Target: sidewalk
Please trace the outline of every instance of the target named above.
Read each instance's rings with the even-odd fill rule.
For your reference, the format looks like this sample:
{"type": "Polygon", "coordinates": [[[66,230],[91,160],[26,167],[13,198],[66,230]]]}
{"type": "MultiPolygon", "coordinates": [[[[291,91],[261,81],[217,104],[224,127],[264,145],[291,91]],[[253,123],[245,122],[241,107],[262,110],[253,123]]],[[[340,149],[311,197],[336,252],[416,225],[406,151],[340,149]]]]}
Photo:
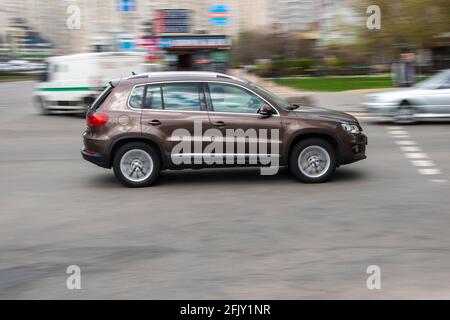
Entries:
{"type": "Polygon", "coordinates": [[[295,100],[310,101],[313,105],[341,111],[360,114],[365,112],[361,105],[364,96],[371,92],[384,91],[389,89],[366,89],[338,92],[312,92],[299,90],[284,86],[278,85],[271,81],[263,79],[253,74],[250,74],[240,69],[231,69],[229,72],[230,75],[249,80],[287,99],[291,102],[296,102],[301,103],[295,100]]]}

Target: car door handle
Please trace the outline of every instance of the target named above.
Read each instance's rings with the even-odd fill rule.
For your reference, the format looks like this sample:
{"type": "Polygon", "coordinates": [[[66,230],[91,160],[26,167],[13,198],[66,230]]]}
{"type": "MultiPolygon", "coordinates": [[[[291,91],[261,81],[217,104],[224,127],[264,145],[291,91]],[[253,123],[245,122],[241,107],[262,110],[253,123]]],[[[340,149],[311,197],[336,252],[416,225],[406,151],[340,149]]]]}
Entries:
{"type": "Polygon", "coordinates": [[[153,125],[160,125],[161,123],[159,120],[155,119],[156,120],[152,120],[148,122],[148,124],[153,125]]]}
{"type": "Polygon", "coordinates": [[[222,121],[217,121],[212,124],[215,126],[223,126],[226,124],[222,121]]]}

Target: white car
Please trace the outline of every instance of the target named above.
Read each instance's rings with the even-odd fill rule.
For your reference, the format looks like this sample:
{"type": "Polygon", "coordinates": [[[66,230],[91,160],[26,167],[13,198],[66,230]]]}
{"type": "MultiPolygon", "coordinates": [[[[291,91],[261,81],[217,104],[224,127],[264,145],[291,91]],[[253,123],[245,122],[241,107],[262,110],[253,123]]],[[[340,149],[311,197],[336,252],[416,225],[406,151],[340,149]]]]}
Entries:
{"type": "Polygon", "coordinates": [[[371,94],[364,96],[363,106],[369,112],[376,115],[393,119],[395,122],[404,123],[414,122],[420,120],[450,118],[450,69],[441,72],[423,81],[418,83],[413,87],[371,94]]]}

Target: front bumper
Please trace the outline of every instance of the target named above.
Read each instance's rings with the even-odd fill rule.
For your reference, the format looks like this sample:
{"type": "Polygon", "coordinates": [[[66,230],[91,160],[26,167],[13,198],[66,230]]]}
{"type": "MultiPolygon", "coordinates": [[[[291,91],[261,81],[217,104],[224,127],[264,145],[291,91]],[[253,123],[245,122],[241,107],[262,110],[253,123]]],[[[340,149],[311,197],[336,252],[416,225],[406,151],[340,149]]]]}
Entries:
{"type": "Polygon", "coordinates": [[[345,142],[345,146],[343,151],[341,155],[340,164],[341,165],[347,164],[362,160],[367,158],[366,153],[366,147],[368,144],[368,139],[366,135],[362,133],[355,135],[351,135],[350,140],[345,142]]]}
{"type": "Polygon", "coordinates": [[[362,104],[363,108],[369,113],[373,114],[377,116],[387,117],[391,117],[395,115],[397,111],[398,107],[398,104],[394,103],[384,102],[366,102],[362,104]]]}
{"type": "Polygon", "coordinates": [[[96,152],[90,151],[84,148],[82,148],[80,152],[83,158],[84,159],[101,167],[105,168],[109,168],[109,162],[107,157],[103,155],[96,152]]]}

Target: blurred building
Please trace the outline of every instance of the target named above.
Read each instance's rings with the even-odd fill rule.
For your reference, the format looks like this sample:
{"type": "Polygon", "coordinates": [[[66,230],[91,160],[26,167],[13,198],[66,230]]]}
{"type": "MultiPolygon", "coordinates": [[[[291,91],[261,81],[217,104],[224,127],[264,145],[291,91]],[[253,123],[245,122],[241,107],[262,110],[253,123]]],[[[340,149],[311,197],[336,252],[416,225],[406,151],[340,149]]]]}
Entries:
{"type": "Polygon", "coordinates": [[[267,0],[223,0],[219,1],[213,0],[159,0],[155,1],[147,0],[2,0],[2,5],[0,13],[0,37],[5,38],[10,31],[7,27],[11,20],[15,18],[22,18],[26,24],[50,40],[55,46],[59,53],[84,52],[117,45],[121,39],[138,36],[142,29],[143,23],[153,19],[154,12],[159,9],[185,9],[190,10],[190,33],[219,34],[234,37],[241,31],[248,30],[259,30],[267,24],[267,0]],[[227,7],[229,18],[227,23],[214,23],[211,17],[211,9],[218,4],[227,7]],[[74,6],[79,8],[81,25],[79,29],[73,29],[68,26],[73,22],[70,17],[73,13],[69,8],[74,6]],[[125,3],[129,6],[125,10],[121,3],[125,3]]]}
{"type": "Polygon", "coordinates": [[[355,40],[354,35],[346,29],[350,26],[364,25],[365,21],[360,21],[353,10],[351,4],[352,0],[321,0],[318,17],[318,28],[320,35],[320,41],[323,43],[327,43],[337,41],[341,43],[346,42],[351,42],[355,40]]]}
{"type": "Polygon", "coordinates": [[[269,6],[270,14],[269,19],[272,24],[274,23],[278,25],[282,32],[303,32],[316,30],[319,22],[319,14],[321,6],[321,0],[271,0],[269,6]]]}
{"type": "Polygon", "coordinates": [[[356,23],[355,17],[351,9],[351,0],[272,0],[268,6],[269,10],[268,19],[269,24],[276,25],[279,32],[288,32],[295,33],[306,38],[310,39],[314,38],[324,40],[341,39],[342,33],[336,31],[342,31],[341,26],[345,23],[356,23]]]}
{"type": "Polygon", "coordinates": [[[0,46],[1,52],[16,56],[37,57],[49,55],[52,44],[42,35],[51,29],[51,16],[48,12],[48,8],[45,3],[41,6],[37,6],[37,1],[25,0],[18,1],[16,0],[3,0],[0,10],[0,46]],[[39,16],[41,19],[34,19],[39,16]]]}

